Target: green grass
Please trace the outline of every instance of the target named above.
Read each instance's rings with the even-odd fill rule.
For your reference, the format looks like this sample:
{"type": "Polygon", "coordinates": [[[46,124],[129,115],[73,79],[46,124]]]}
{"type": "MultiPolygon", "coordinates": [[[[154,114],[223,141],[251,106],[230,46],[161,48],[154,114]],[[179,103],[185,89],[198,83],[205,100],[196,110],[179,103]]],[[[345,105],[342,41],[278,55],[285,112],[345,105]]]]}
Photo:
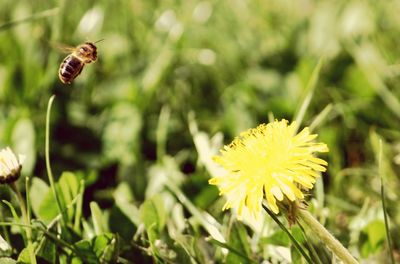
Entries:
{"type": "MultiPolygon", "coordinates": [[[[300,128],[311,126],[319,141],[327,144],[331,152],[322,157],[329,162],[328,170],[307,198],[310,212],[360,261],[388,263],[393,253],[398,262],[400,164],[395,162],[400,152],[400,83],[398,74],[400,22],[398,1],[257,1],[128,1],[87,1],[71,4],[67,1],[18,1],[2,0],[0,4],[0,147],[10,146],[15,152],[27,155],[21,176],[30,178],[28,185],[33,240],[38,263],[208,263],[249,263],[262,261],[304,263],[304,259],[275,222],[267,216],[260,226],[238,222],[230,211],[221,212],[225,200],[208,181],[218,168],[208,159],[240,132],[274,118],[301,121],[300,128]],[[58,79],[57,69],[65,55],[53,47],[58,43],[74,46],[87,40],[95,41],[105,39],[98,43],[99,61],[86,66],[72,86],[63,85],[58,79]],[[50,149],[46,149],[46,114],[49,98],[55,96],[48,125],[50,149]],[[54,182],[47,177],[50,164],[54,182]],[[381,193],[381,176],[385,189],[381,193]],[[388,237],[393,238],[389,248],[388,237]]],[[[17,223],[14,215],[22,215],[10,188],[0,187],[0,200],[9,201],[1,207],[0,252],[3,261],[29,260],[23,225],[17,223]]],[[[334,261],[331,253],[314,237],[307,237],[307,242],[295,235],[309,255],[325,264],[334,261]]],[[[25,195],[25,181],[21,178],[17,183],[25,195]]],[[[278,217],[287,226],[285,217],[278,217]]]]}

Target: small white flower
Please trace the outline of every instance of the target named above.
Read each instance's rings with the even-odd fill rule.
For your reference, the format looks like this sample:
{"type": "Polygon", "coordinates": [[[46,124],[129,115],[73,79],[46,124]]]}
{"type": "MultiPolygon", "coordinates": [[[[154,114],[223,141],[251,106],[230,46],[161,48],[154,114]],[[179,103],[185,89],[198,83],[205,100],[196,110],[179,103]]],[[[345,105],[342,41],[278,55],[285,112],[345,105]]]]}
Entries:
{"type": "Polygon", "coordinates": [[[1,184],[10,183],[15,181],[19,178],[22,167],[23,159],[24,161],[24,156],[22,155],[16,156],[9,147],[0,150],[0,182],[1,184]]]}

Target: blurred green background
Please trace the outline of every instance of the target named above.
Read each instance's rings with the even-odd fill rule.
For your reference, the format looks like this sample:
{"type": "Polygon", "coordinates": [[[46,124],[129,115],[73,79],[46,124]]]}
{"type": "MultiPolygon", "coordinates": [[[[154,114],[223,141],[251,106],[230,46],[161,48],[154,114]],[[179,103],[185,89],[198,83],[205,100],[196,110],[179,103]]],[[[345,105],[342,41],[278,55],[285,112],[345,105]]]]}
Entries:
{"type": "MultiPolygon", "coordinates": [[[[121,209],[116,201],[116,193],[123,185],[131,196],[128,201],[137,207],[158,193],[165,193],[164,182],[172,179],[197,209],[208,211],[222,223],[226,223],[231,214],[220,212],[222,201],[216,188],[206,183],[210,177],[209,166],[203,157],[215,154],[217,149],[244,130],[274,118],[292,121],[305,97],[307,84],[320,58],[324,58],[317,85],[301,127],[312,125],[313,131],[319,134],[318,140],[328,144],[330,151],[324,158],[329,162],[328,172],[323,175],[323,184],[318,185],[310,205],[318,216],[338,238],[365,259],[387,254],[384,232],[380,224],[377,232],[368,232],[371,223],[383,223],[379,171],[377,165],[379,138],[383,140],[383,163],[381,167],[386,183],[387,209],[391,220],[393,237],[398,238],[400,218],[399,209],[400,121],[400,69],[399,63],[400,2],[396,0],[378,1],[288,1],[284,0],[252,1],[156,1],[152,0],[82,1],[21,1],[1,0],[0,6],[0,144],[27,156],[22,175],[37,177],[47,181],[44,156],[46,106],[51,95],[56,95],[52,111],[50,145],[52,168],[57,179],[63,171],[71,171],[85,181],[85,197],[83,203],[85,217],[90,218],[89,201],[96,201],[108,218],[108,228],[114,232],[122,232],[127,242],[137,231],[137,223],[127,220],[120,224],[121,209]],[[105,39],[97,44],[99,57],[96,63],[88,65],[72,85],[63,85],[58,79],[58,68],[65,55],[54,47],[59,43],[75,46],[85,41],[95,41],[105,39]]],[[[174,218],[169,210],[178,202],[172,198],[166,201],[166,219],[174,218]]],[[[262,250],[257,250],[259,258],[275,258],[262,250]]],[[[191,219],[192,213],[184,209],[182,220],[191,219]]],[[[394,251],[398,252],[398,239],[394,239],[394,251]]],[[[196,237],[203,237],[203,233],[196,230],[196,237]]],[[[4,198],[8,195],[3,187],[4,198]]]]}

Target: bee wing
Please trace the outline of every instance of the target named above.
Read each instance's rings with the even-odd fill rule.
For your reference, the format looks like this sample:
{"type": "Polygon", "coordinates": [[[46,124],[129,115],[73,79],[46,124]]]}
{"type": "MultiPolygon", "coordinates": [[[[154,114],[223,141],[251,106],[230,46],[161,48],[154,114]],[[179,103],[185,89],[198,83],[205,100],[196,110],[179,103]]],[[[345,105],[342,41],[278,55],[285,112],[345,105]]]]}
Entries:
{"type": "Polygon", "coordinates": [[[64,53],[69,53],[73,52],[76,48],[62,43],[51,43],[51,46],[56,49],[64,53]]]}

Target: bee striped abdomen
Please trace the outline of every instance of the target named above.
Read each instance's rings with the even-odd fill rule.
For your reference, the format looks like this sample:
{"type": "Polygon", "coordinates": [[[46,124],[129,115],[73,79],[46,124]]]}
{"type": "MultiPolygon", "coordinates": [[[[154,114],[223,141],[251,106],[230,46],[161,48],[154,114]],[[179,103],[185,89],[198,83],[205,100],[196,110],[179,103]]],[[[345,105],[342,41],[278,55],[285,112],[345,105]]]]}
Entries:
{"type": "Polygon", "coordinates": [[[81,73],[83,68],[85,64],[91,63],[97,60],[97,49],[93,42],[86,42],[72,49],[72,53],[65,58],[61,64],[59,70],[59,79],[65,84],[71,84],[74,79],[81,73]]]}
{"type": "Polygon", "coordinates": [[[60,80],[64,83],[69,84],[80,74],[84,65],[84,64],[80,59],[73,55],[68,55],[61,64],[59,70],[59,76],[60,80]]]}

